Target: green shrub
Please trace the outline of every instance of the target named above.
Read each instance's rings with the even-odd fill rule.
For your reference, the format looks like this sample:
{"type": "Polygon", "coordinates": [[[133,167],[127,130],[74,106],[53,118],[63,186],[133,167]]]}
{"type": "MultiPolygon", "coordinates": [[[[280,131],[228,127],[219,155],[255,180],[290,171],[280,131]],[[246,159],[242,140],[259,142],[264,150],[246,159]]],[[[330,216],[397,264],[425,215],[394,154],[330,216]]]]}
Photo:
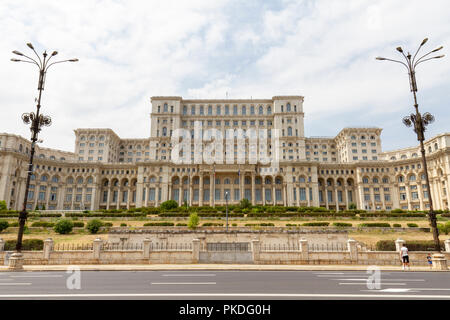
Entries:
{"type": "Polygon", "coordinates": [[[150,223],[145,223],[144,226],[174,226],[174,223],[170,222],[148,222],[150,223]]]}
{"type": "Polygon", "coordinates": [[[188,226],[191,229],[195,229],[199,224],[199,217],[197,213],[191,213],[189,217],[188,226]]]}
{"type": "Polygon", "coordinates": [[[448,234],[450,231],[450,221],[449,221],[444,224],[438,224],[438,227],[439,233],[448,235],[448,234]]]}
{"type": "Polygon", "coordinates": [[[55,223],[48,222],[44,221],[36,221],[38,222],[33,222],[31,225],[31,227],[38,227],[51,228],[55,226],[55,223]]]}
{"type": "Polygon", "coordinates": [[[401,224],[396,224],[398,223],[392,225],[394,226],[392,227],[396,228],[400,228],[401,226],[401,224]]]}
{"type": "Polygon", "coordinates": [[[173,209],[178,208],[178,202],[174,200],[169,200],[162,203],[161,202],[160,209],[164,211],[173,209]]]}
{"type": "Polygon", "coordinates": [[[187,224],[185,223],[177,223],[176,226],[187,226],[187,224]]]}
{"type": "Polygon", "coordinates": [[[1,232],[9,227],[9,225],[8,221],[4,220],[0,221],[0,232],[1,232]]]}
{"type": "Polygon", "coordinates": [[[308,223],[303,223],[303,226],[329,226],[329,222],[310,222],[308,223]]]}
{"type": "Polygon", "coordinates": [[[286,224],[286,227],[292,227],[297,226],[297,224],[286,224]]]}
{"type": "Polygon", "coordinates": [[[240,203],[240,208],[243,209],[251,208],[251,202],[247,199],[245,198],[241,200],[240,203]]]}
{"type": "Polygon", "coordinates": [[[74,226],[74,223],[71,221],[73,220],[65,219],[61,219],[63,220],[59,220],[54,226],[54,231],[60,234],[67,234],[71,232],[74,226]]]}
{"type": "Polygon", "coordinates": [[[121,227],[125,227],[128,225],[125,223],[121,223],[120,225],[121,227]]]}
{"type": "Polygon", "coordinates": [[[235,223],[233,223],[232,226],[235,227],[238,225],[235,223]]]}
{"type": "Polygon", "coordinates": [[[98,219],[92,219],[87,223],[86,228],[91,234],[95,234],[98,233],[98,232],[102,226],[102,221],[98,219]]]}
{"type": "MultiPolygon", "coordinates": [[[[434,241],[432,240],[416,240],[412,241],[408,241],[406,244],[406,248],[407,247],[409,251],[427,251],[434,250],[434,241]]],[[[379,251],[395,251],[395,241],[391,240],[381,240],[376,243],[376,250],[379,251]]],[[[440,241],[441,249],[445,248],[444,247],[444,241],[440,241]]]]}
{"type": "Polygon", "coordinates": [[[8,210],[7,209],[6,201],[5,200],[1,200],[0,203],[0,211],[8,210]]]}
{"type": "Polygon", "coordinates": [[[9,227],[18,227],[19,225],[18,221],[16,221],[11,223],[10,222],[9,227]]]}
{"type": "Polygon", "coordinates": [[[245,224],[245,226],[276,226],[272,223],[260,223],[258,224],[245,224]]]}
{"type": "Polygon", "coordinates": [[[340,227],[352,227],[352,224],[350,223],[334,222],[336,223],[333,223],[333,226],[340,227]]]}
{"type": "Polygon", "coordinates": [[[357,207],[355,203],[351,202],[349,205],[349,209],[352,210],[357,209],[357,207]]]}
{"type": "Polygon", "coordinates": [[[405,211],[401,209],[395,209],[391,210],[391,213],[404,213],[405,211]]]}
{"type": "Polygon", "coordinates": [[[144,217],[148,214],[145,213],[139,212],[134,213],[120,212],[116,213],[112,212],[107,212],[102,211],[102,212],[81,213],[66,213],[66,217],[117,217],[144,217]]]}
{"type": "Polygon", "coordinates": [[[104,222],[103,224],[102,222],[102,227],[111,227],[114,225],[110,222],[104,222]]]}
{"type": "Polygon", "coordinates": [[[206,223],[202,224],[203,227],[214,226],[223,226],[223,223],[206,223]]]}
{"type": "Polygon", "coordinates": [[[83,223],[85,222],[73,222],[74,226],[74,227],[79,228],[83,228],[85,224],[83,223]]]}
{"type": "Polygon", "coordinates": [[[407,223],[407,226],[411,228],[417,228],[418,226],[418,224],[414,223],[407,223]]]}
{"type": "MultiPolygon", "coordinates": [[[[44,242],[43,240],[39,239],[24,239],[22,242],[22,250],[27,251],[39,251],[43,250],[44,242]]],[[[16,240],[7,240],[6,242],[5,240],[5,245],[4,250],[7,251],[14,251],[16,247],[16,240]]]]}
{"type": "Polygon", "coordinates": [[[359,224],[360,227],[384,227],[389,228],[391,227],[389,223],[362,223],[364,224],[359,224]]]}

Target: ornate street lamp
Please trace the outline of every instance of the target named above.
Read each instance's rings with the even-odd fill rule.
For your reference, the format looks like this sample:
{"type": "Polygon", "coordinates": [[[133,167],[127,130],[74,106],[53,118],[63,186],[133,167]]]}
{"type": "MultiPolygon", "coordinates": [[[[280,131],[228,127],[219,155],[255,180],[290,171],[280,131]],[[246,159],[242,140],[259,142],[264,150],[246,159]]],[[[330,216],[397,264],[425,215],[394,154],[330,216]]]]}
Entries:
{"type": "Polygon", "coordinates": [[[413,126],[419,142],[422,156],[422,162],[424,169],[430,209],[428,214],[433,235],[435,250],[440,252],[439,232],[438,234],[436,215],[433,208],[427,165],[424,146],[424,139],[425,141],[424,133],[426,129],[426,126],[434,121],[434,116],[427,112],[422,115],[419,111],[416,93],[418,91],[416,79],[415,75],[416,71],[415,70],[418,65],[424,62],[434,59],[438,59],[443,57],[446,55],[440,55],[429,57],[429,55],[442,49],[443,45],[431,51],[417,59],[416,58],[421,48],[429,39],[425,38],[413,56],[409,53],[406,55],[401,47],[397,47],[396,50],[401,53],[405,60],[405,62],[379,57],[375,60],[390,61],[402,64],[408,70],[411,92],[413,92],[415,112],[403,118],[403,123],[408,127],[413,126]]]}
{"type": "Polygon", "coordinates": [[[38,97],[35,101],[37,102],[37,108],[35,112],[26,113],[22,114],[22,119],[25,124],[30,125],[31,134],[31,148],[27,174],[25,193],[23,204],[23,208],[19,215],[19,227],[15,253],[10,257],[10,268],[17,269],[22,269],[23,259],[21,252],[22,246],[22,241],[24,228],[27,217],[27,204],[30,181],[33,170],[33,161],[35,150],[35,146],[38,141],[38,134],[41,130],[43,126],[51,126],[51,117],[40,114],[42,92],[44,89],[46,74],[48,70],[52,65],[65,62],[77,62],[79,59],[71,59],[52,62],[50,64],[51,59],[59,53],[57,51],[53,51],[49,57],[46,51],[42,54],[43,58],[39,56],[31,43],[27,43],[27,46],[33,51],[37,58],[32,58],[16,50],[12,51],[15,55],[22,57],[21,59],[13,58],[10,61],[17,62],[22,62],[34,64],[38,67],[39,71],[38,89],[39,93],[38,97]]]}

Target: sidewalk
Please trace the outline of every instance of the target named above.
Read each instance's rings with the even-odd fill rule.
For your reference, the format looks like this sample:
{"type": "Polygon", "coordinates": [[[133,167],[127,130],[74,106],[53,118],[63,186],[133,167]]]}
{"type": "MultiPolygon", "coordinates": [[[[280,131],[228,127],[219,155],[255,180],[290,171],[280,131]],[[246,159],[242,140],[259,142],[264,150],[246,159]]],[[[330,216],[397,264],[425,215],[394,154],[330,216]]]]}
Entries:
{"type": "MultiPolygon", "coordinates": [[[[369,265],[258,265],[250,264],[246,265],[240,264],[171,264],[125,265],[114,265],[77,265],[81,271],[166,271],[189,270],[196,270],[239,271],[366,271],[369,265]]],[[[66,271],[69,265],[24,265],[24,271],[66,271]]],[[[411,269],[404,272],[436,272],[438,271],[430,270],[428,266],[412,266],[411,269]]],[[[402,271],[402,266],[377,266],[383,271],[402,271]]],[[[0,266],[0,272],[9,271],[7,266],[0,266]]]]}

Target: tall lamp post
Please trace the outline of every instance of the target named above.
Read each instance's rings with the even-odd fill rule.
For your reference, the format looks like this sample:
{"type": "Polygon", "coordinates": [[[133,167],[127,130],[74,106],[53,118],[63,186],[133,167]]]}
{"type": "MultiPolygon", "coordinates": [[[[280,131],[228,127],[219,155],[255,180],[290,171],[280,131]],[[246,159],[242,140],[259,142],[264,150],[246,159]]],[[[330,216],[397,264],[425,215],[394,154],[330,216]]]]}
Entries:
{"type": "Polygon", "coordinates": [[[414,126],[414,131],[417,135],[417,138],[420,144],[421,153],[428,195],[429,205],[429,211],[428,215],[433,234],[434,246],[436,251],[440,252],[439,232],[438,234],[436,215],[434,211],[429,180],[424,144],[425,139],[424,134],[427,125],[434,121],[434,116],[427,112],[422,115],[419,111],[416,93],[418,91],[416,79],[415,75],[417,66],[421,63],[434,59],[438,59],[444,57],[444,55],[440,55],[429,57],[429,55],[442,49],[444,47],[441,46],[423,55],[417,59],[416,58],[421,48],[429,40],[425,38],[413,56],[409,53],[406,55],[401,47],[397,47],[396,50],[401,53],[405,60],[405,62],[379,57],[375,60],[390,61],[402,64],[408,70],[410,85],[410,89],[413,94],[414,100],[415,113],[411,113],[410,115],[403,118],[403,123],[408,127],[414,126]]]}
{"type": "Polygon", "coordinates": [[[30,181],[33,170],[33,161],[35,150],[35,146],[38,140],[38,134],[41,130],[43,126],[51,126],[51,118],[40,113],[42,92],[44,89],[46,74],[48,70],[52,65],[65,62],[77,62],[79,59],[72,59],[50,62],[52,58],[58,54],[58,51],[53,51],[49,57],[46,51],[42,54],[42,58],[39,56],[31,43],[27,43],[27,46],[33,51],[37,58],[32,58],[16,50],[11,53],[13,53],[22,59],[12,58],[11,61],[16,62],[22,62],[34,64],[38,67],[39,71],[38,89],[39,93],[37,100],[36,98],[37,107],[36,112],[26,113],[22,114],[22,119],[25,124],[30,124],[31,136],[31,148],[28,166],[25,193],[22,210],[19,215],[19,227],[15,253],[10,257],[10,268],[15,269],[22,269],[23,261],[23,257],[21,253],[22,247],[22,241],[25,223],[27,218],[27,204],[30,181]]]}

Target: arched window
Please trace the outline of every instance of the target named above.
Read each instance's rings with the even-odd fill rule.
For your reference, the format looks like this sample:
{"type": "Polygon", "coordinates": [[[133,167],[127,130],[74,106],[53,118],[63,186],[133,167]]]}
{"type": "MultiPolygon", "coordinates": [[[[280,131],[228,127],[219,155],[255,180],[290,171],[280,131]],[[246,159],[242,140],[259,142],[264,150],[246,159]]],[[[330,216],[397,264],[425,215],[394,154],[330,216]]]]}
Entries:
{"type": "Polygon", "coordinates": [[[265,180],[265,184],[271,184],[271,179],[270,178],[266,178],[265,180]]]}
{"type": "Polygon", "coordinates": [[[149,182],[151,183],[155,183],[156,182],[156,178],[157,177],[154,176],[150,177],[149,182]]]}
{"type": "Polygon", "coordinates": [[[267,114],[270,115],[271,115],[271,106],[268,106],[267,110],[267,114]]]}
{"type": "Polygon", "coordinates": [[[162,129],[162,134],[164,137],[167,136],[167,129],[168,128],[164,127],[162,129]]]}
{"type": "Polygon", "coordinates": [[[393,156],[389,159],[392,160],[396,160],[396,158],[397,157],[393,156]]]}
{"type": "Polygon", "coordinates": [[[292,127],[288,127],[288,136],[292,136],[292,127]]]}
{"type": "Polygon", "coordinates": [[[242,106],[242,115],[246,115],[246,106],[242,106]]]}
{"type": "Polygon", "coordinates": [[[108,180],[105,180],[103,186],[108,186],[108,180]]]}
{"type": "Polygon", "coordinates": [[[297,107],[298,106],[294,105],[294,112],[297,112],[297,107]]]}
{"type": "Polygon", "coordinates": [[[52,182],[54,183],[58,183],[59,182],[59,178],[57,176],[53,176],[52,178],[52,182]]]}
{"type": "Polygon", "coordinates": [[[378,178],[373,178],[373,183],[378,184],[379,181],[378,178]]]}
{"type": "Polygon", "coordinates": [[[179,183],[179,178],[175,178],[173,181],[174,186],[175,185],[178,185],[179,183]]]}
{"type": "Polygon", "coordinates": [[[363,183],[366,184],[370,183],[369,182],[369,179],[366,177],[363,178],[363,183]]]}
{"type": "Polygon", "coordinates": [[[399,176],[398,178],[398,182],[400,183],[404,182],[404,177],[403,176],[399,176]]]}
{"type": "Polygon", "coordinates": [[[71,177],[67,179],[67,184],[73,184],[74,180],[72,177],[71,177]]]}
{"type": "Polygon", "coordinates": [[[41,181],[43,182],[47,182],[48,181],[48,177],[46,175],[42,175],[44,176],[41,176],[41,181]]]}
{"type": "Polygon", "coordinates": [[[409,179],[411,181],[416,181],[416,177],[414,174],[410,176],[409,179]]]}
{"type": "Polygon", "coordinates": [[[384,184],[388,184],[389,182],[389,178],[385,177],[386,178],[382,178],[384,179],[382,180],[384,184]]]}
{"type": "Polygon", "coordinates": [[[284,112],[284,107],[285,106],[281,105],[281,112],[284,112]]]}
{"type": "Polygon", "coordinates": [[[225,180],[224,178],[224,184],[228,185],[229,183],[230,185],[230,179],[226,178],[225,180]]]}
{"type": "Polygon", "coordinates": [[[161,111],[161,107],[159,105],[157,111],[158,109],[158,113],[162,112],[161,111]]]}
{"type": "Polygon", "coordinates": [[[175,112],[174,111],[174,107],[172,105],[171,107],[171,113],[175,112]]]}
{"type": "Polygon", "coordinates": [[[183,115],[187,115],[187,106],[184,106],[183,109],[183,115]]]}
{"type": "Polygon", "coordinates": [[[263,115],[263,107],[261,106],[259,106],[259,115],[263,115]]]}
{"type": "Polygon", "coordinates": [[[281,184],[282,182],[281,178],[276,178],[275,181],[276,184],[281,184]]]}
{"type": "Polygon", "coordinates": [[[89,177],[87,181],[88,184],[92,184],[93,182],[93,178],[91,177],[89,177]]]}
{"type": "Polygon", "coordinates": [[[208,115],[212,115],[212,106],[208,106],[208,115]]]}
{"type": "Polygon", "coordinates": [[[437,150],[438,150],[438,145],[436,142],[434,145],[434,149],[437,150]]]}
{"type": "Polygon", "coordinates": [[[21,143],[19,146],[19,152],[22,152],[23,151],[23,147],[21,143]]]}
{"type": "Polygon", "coordinates": [[[305,177],[300,177],[299,180],[300,183],[305,183],[305,177]]]}
{"type": "Polygon", "coordinates": [[[164,105],[163,112],[168,112],[168,105],[166,102],[164,105]]]}
{"type": "Polygon", "coordinates": [[[290,112],[291,111],[291,107],[290,103],[287,103],[286,108],[286,112],[290,112]]]}
{"type": "Polygon", "coordinates": [[[81,178],[78,178],[77,183],[78,184],[82,184],[83,182],[83,178],[79,177],[81,178]]]}
{"type": "Polygon", "coordinates": [[[253,115],[255,114],[255,110],[254,106],[251,106],[250,109],[250,114],[253,115]]]}

